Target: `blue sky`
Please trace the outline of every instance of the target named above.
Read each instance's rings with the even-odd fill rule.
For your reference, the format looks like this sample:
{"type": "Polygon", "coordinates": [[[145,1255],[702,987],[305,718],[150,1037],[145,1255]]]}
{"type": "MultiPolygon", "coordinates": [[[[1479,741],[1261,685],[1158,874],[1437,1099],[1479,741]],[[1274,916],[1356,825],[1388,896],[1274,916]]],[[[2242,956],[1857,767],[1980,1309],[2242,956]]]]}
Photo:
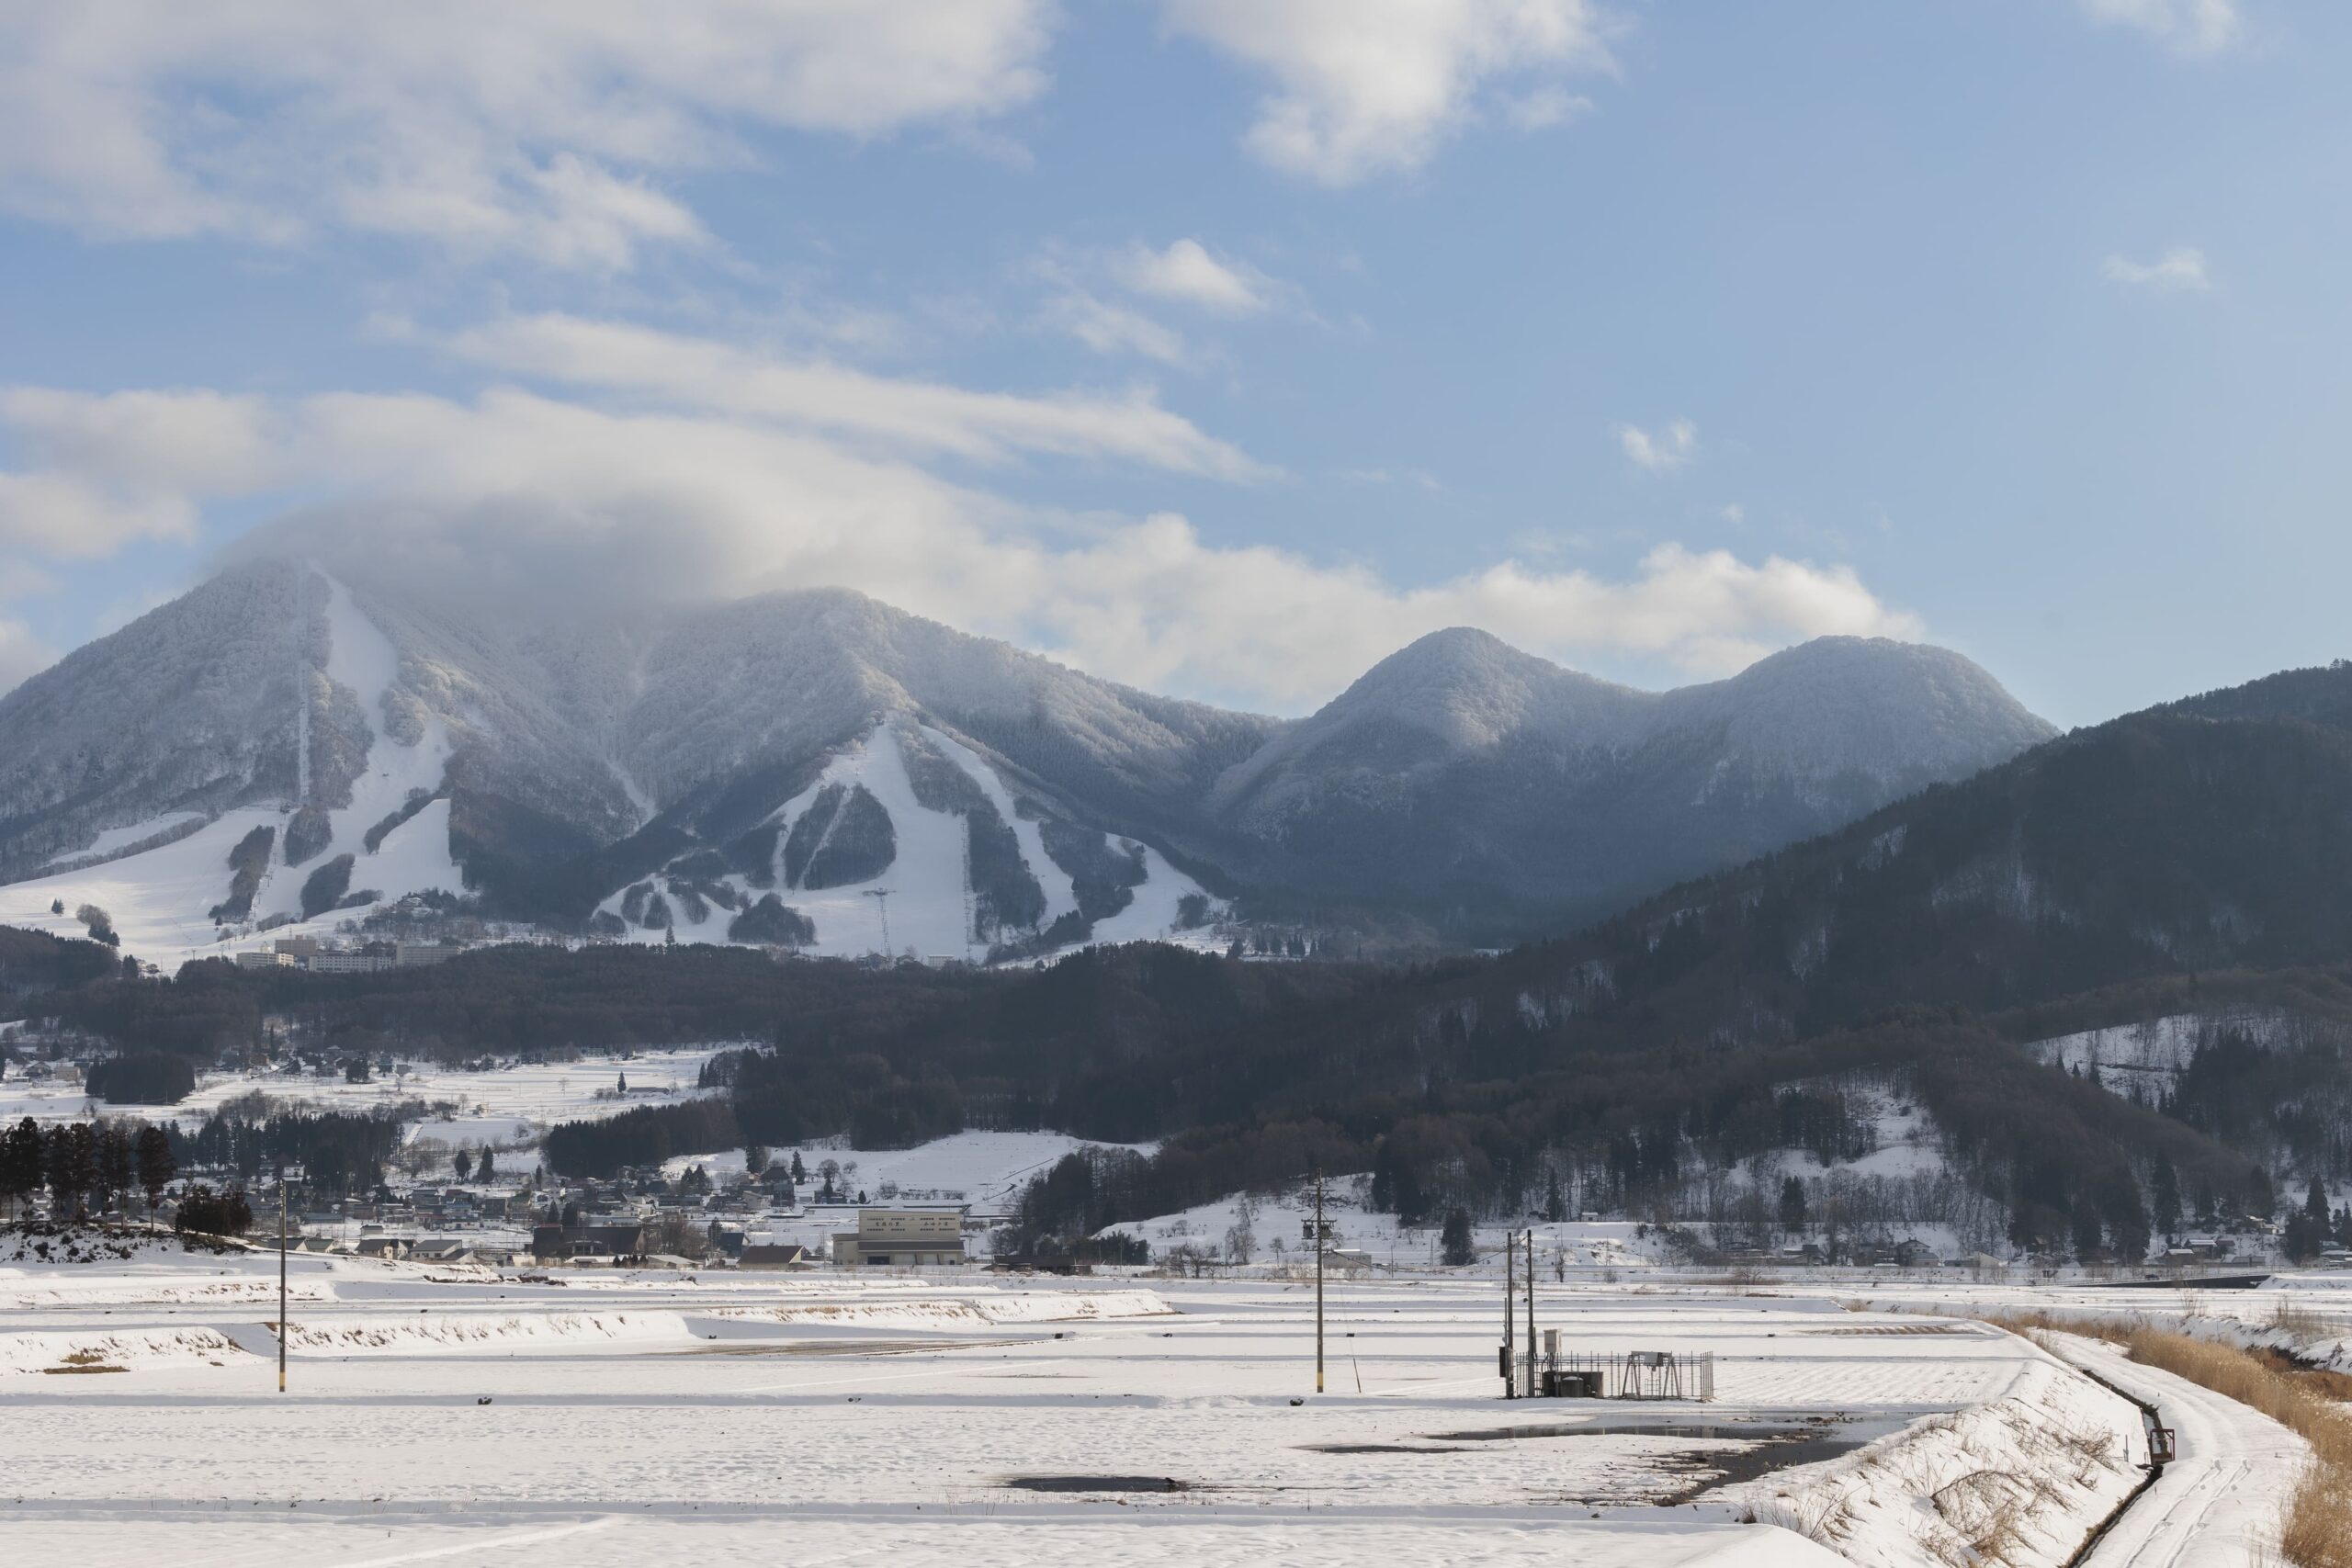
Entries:
{"type": "Polygon", "coordinates": [[[243,532],[279,518],[425,564],[684,595],[838,582],[1139,684],[1277,711],[1303,711],[1414,635],[1464,620],[1583,670],[1653,686],[1726,673],[1771,648],[1832,631],[1926,637],[1969,652],[2046,716],[2068,724],[2345,652],[2335,588],[2352,569],[2346,446],[2351,15],[2295,0],[1986,0],[1730,7],[1570,0],[718,0],[662,9],[419,5],[391,22],[334,26],[291,0],[224,13],[0,6],[0,683],[186,588],[243,532]]]}

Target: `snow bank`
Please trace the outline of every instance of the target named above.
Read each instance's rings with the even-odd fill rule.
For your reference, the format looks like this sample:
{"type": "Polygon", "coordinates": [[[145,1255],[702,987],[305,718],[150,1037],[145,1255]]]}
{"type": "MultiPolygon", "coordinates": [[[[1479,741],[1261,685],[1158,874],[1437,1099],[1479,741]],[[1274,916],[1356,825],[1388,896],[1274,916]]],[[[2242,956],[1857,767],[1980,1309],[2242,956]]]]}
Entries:
{"type": "Polygon", "coordinates": [[[949,1329],[1080,1321],[1107,1321],[1176,1314],[1175,1309],[1152,1290],[1098,1292],[977,1292],[909,1300],[808,1303],[773,1307],[720,1309],[712,1315],[728,1318],[806,1325],[840,1325],[902,1329],[949,1329]]]}
{"type": "MultiPolygon", "coordinates": [[[[0,1310],[97,1306],[109,1310],[123,1306],[248,1304],[277,1302],[279,1289],[274,1272],[267,1278],[232,1275],[194,1280],[166,1276],[104,1276],[84,1280],[70,1274],[17,1274],[0,1269],[0,1310]]],[[[322,1280],[293,1280],[288,1292],[290,1301],[315,1303],[336,1300],[333,1288],[322,1280]]]]}
{"type": "Polygon", "coordinates": [[[286,1339],[289,1350],[368,1355],[435,1353],[453,1349],[514,1349],[572,1346],[586,1343],[624,1343],[640,1346],[668,1339],[688,1344],[698,1339],[680,1314],[664,1312],[597,1314],[420,1314],[390,1323],[379,1316],[306,1322],[297,1318],[290,1326],[286,1339]]]}
{"type": "Polygon", "coordinates": [[[2052,1359],[2030,1362],[2007,1396],[1947,1415],[1928,1416],[1838,1461],[1784,1474],[1753,1505],[1758,1518],[1796,1531],[1866,1568],[1945,1568],[1950,1563],[1994,1560],[2015,1564],[2064,1563],[2139,1483],[2143,1425],[2136,1406],[2052,1359]]]}
{"type": "Polygon", "coordinates": [[[98,1373],[126,1371],[141,1366],[199,1360],[218,1362],[240,1352],[236,1344],[220,1332],[208,1328],[99,1331],[88,1330],[17,1333],[0,1336],[0,1375],[98,1373]]]}

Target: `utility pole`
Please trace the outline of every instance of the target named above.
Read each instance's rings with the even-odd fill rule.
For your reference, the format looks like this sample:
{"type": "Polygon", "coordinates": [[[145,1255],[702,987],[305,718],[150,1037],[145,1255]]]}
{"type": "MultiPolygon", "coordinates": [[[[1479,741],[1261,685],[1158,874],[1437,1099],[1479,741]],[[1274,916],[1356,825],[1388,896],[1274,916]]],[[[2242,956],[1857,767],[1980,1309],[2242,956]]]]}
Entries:
{"type": "Polygon", "coordinates": [[[1505,1315],[1504,1331],[1499,1355],[1500,1370],[1505,1384],[1506,1399],[1517,1397],[1518,1382],[1513,1364],[1516,1343],[1514,1316],[1516,1244],[1507,1234],[1506,1241],[1505,1315]]]}
{"type": "Polygon", "coordinates": [[[279,1177],[280,1243],[278,1345],[278,1391],[282,1394],[286,1392],[287,1382],[286,1364],[288,1326],[287,1318],[287,1269],[288,1223],[287,1213],[288,1197],[286,1180],[282,1172],[279,1177]]]}
{"type": "Polygon", "coordinates": [[[1538,1371],[1534,1291],[1535,1266],[1533,1236],[1532,1227],[1524,1233],[1526,1245],[1525,1269],[1528,1389],[1531,1398],[1540,1393],[1540,1376],[1538,1371]]]}
{"type": "Polygon", "coordinates": [[[1324,1179],[1318,1167],[1316,1179],[1315,1242],[1316,1257],[1316,1391],[1319,1394],[1325,1392],[1325,1325],[1324,1304],[1325,1236],[1324,1202],[1324,1179]]]}

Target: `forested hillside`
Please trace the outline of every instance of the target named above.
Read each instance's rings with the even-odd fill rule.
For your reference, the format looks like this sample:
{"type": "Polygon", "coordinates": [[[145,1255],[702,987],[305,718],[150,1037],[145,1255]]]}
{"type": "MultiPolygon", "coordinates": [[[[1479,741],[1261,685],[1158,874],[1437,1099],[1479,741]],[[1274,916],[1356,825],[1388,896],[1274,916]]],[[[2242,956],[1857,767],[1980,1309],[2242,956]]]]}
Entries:
{"type": "MultiPolygon", "coordinates": [[[[2312,672],[2076,732],[1958,785],[1930,789],[1848,829],[1665,896],[1617,920],[1498,956],[1396,965],[1247,962],[1151,944],[1087,950],[1050,965],[988,971],[792,961],[715,949],[518,948],[481,952],[438,968],[338,978],[198,963],[166,984],[96,981],[51,994],[43,1008],[132,1052],[164,1049],[202,1058],[254,1043],[270,1020],[316,1045],[445,1054],[741,1038],[773,1043],[713,1065],[729,1115],[609,1135],[580,1157],[605,1165],[724,1136],[786,1144],[843,1132],[870,1145],[904,1145],[968,1126],[1048,1127],[1106,1142],[1167,1141],[1157,1159],[1111,1167],[1058,1224],[1106,1224],[1325,1169],[1375,1171],[1377,1201],[1402,1213],[1688,1203],[1696,1178],[1801,1150],[1819,1171],[1867,1160],[1897,1122],[1933,1130],[1933,1168],[1883,1168],[1854,1200],[2017,1241],[2131,1248],[2159,1216],[2267,1213],[2283,1179],[2352,1174],[2352,749],[2342,670],[2312,672]],[[2146,1025],[2170,1043],[2163,1061],[2107,1031],[2146,1025]]],[[[1729,1199],[1758,1201],[1754,1175],[1729,1199]]]]}

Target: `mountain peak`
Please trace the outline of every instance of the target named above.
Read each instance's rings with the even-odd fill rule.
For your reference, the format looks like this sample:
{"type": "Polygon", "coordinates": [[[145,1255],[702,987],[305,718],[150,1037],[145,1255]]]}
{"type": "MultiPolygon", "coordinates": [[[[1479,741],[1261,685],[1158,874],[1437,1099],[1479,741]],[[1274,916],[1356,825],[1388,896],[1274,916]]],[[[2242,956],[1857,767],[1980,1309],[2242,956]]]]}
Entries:
{"type": "Polygon", "coordinates": [[[1826,637],[1777,651],[1727,680],[1667,693],[1663,706],[1679,722],[1719,726],[1727,743],[1740,754],[1763,765],[1827,776],[1848,772],[1913,784],[1969,773],[2055,736],[2056,729],[2025,707],[1987,671],[1952,649],[1878,637],[1826,637]]]}

